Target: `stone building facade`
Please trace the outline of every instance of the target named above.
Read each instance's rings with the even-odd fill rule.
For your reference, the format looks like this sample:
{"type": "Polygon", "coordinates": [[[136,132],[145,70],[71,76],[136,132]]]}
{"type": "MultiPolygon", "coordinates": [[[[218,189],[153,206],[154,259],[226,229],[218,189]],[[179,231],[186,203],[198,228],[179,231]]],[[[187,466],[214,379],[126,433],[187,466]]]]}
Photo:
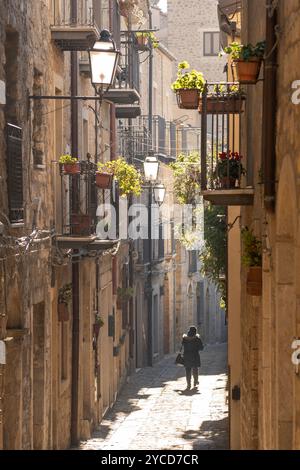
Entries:
{"type": "Polygon", "coordinates": [[[300,449],[299,411],[299,356],[295,340],[299,339],[299,278],[297,268],[297,261],[299,257],[299,186],[298,182],[299,166],[298,158],[299,148],[298,130],[299,110],[297,95],[299,75],[297,65],[300,54],[299,34],[300,26],[298,1],[267,2],[267,10],[265,3],[258,0],[243,1],[238,4],[241,15],[241,42],[254,44],[267,38],[266,65],[260,74],[265,80],[246,87],[247,97],[247,111],[242,120],[242,150],[251,169],[248,182],[254,190],[254,201],[252,206],[229,207],[229,224],[240,217],[229,236],[229,363],[231,374],[231,389],[240,390],[240,396],[236,392],[231,400],[231,448],[236,449],[300,449]],[[250,227],[262,244],[263,257],[262,270],[262,292],[260,296],[248,295],[246,288],[248,271],[241,263],[241,254],[244,249],[240,239],[240,227],[250,227]],[[258,121],[264,125],[257,126],[258,121]]]}
{"type": "MultiPolygon", "coordinates": [[[[70,233],[65,240],[65,245],[60,245],[64,226],[68,221],[68,202],[72,189],[67,176],[60,176],[58,161],[60,154],[71,153],[81,161],[109,160],[115,158],[115,129],[114,106],[104,101],[101,108],[101,126],[95,124],[100,105],[93,100],[71,104],[69,100],[29,99],[29,95],[70,96],[75,89],[77,95],[94,96],[95,92],[82,65],[82,53],[66,50],[66,43],[56,40],[61,28],[69,34],[71,7],[77,5],[77,22],[94,35],[104,28],[113,29],[112,12],[117,10],[117,2],[110,1],[93,2],[45,0],[39,2],[15,0],[1,3],[0,28],[0,139],[1,143],[0,162],[1,173],[0,210],[1,231],[0,240],[0,449],[64,449],[88,436],[111,405],[130,370],[133,354],[131,337],[132,317],[117,307],[117,289],[129,273],[123,269],[128,259],[128,245],[126,241],[109,248],[90,252],[77,241],[76,250],[70,241],[70,233]],[[62,311],[60,300],[71,284],[72,288],[67,310],[62,311]],[[97,334],[95,327],[99,313],[104,325],[97,334]],[[91,24],[89,15],[93,11],[95,23],[91,24]],[[71,68],[75,68],[75,78],[71,79],[71,68]]],[[[79,204],[83,211],[88,202],[81,187],[79,204]]],[[[72,17],[72,34],[78,34],[72,17]]]]}

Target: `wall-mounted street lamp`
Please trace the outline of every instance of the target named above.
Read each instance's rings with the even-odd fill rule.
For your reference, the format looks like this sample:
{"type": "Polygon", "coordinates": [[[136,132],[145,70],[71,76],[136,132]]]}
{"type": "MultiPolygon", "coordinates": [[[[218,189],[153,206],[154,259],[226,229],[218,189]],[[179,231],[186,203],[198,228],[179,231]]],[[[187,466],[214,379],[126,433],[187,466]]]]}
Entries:
{"type": "Polygon", "coordinates": [[[150,156],[145,159],[143,166],[144,164],[144,172],[145,180],[150,183],[156,182],[158,176],[159,166],[159,162],[155,156],[150,156]]]}
{"type": "Polygon", "coordinates": [[[116,49],[116,45],[112,38],[111,33],[107,30],[102,30],[99,39],[89,51],[89,55],[91,74],[91,80],[97,94],[102,96],[111,87],[114,82],[119,59],[120,51],[116,49]]]}
{"type": "Polygon", "coordinates": [[[154,197],[155,202],[160,206],[163,204],[165,197],[166,189],[164,185],[162,184],[156,184],[153,189],[154,197]]]}

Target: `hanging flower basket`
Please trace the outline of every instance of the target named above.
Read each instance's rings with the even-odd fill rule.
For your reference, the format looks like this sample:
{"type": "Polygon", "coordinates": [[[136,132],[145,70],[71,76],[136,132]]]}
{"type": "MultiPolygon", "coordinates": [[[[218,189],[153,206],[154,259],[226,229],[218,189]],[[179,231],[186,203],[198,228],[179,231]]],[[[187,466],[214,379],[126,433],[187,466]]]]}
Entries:
{"type": "Polygon", "coordinates": [[[97,172],[96,175],[96,186],[101,189],[110,189],[112,185],[112,180],[113,176],[111,173],[103,172],[97,172]]]}
{"type": "Polygon", "coordinates": [[[199,101],[200,93],[198,89],[178,89],[176,93],[177,100],[178,106],[181,109],[197,109],[199,105],[199,101]]]}
{"type": "Polygon", "coordinates": [[[142,35],[136,36],[137,44],[139,46],[143,48],[148,45],[148,36],[146,35],[140,34],[142,35]]]}
{"type": "Polygon", "coordinates": [[[261,296],[262,294],[262,267],[260,266],[256,266],[254,267],[250,267],[247,276],[247,293],[252,296],[261,296]]]}
{"type": "MultiPolygon", "coordinates": [[[[226,97],[220,96],[221,97],[212,96],[208,96],[206,106],[206,113],[209,114],[242,114],[245,100],[245,96],[230,96],[226,97]]],[[[199,106],[198,110],[201,115],[203,111],[203,102],[201,97],[199,100],[199,106]]]]}
{"type": "Polygon", "coordinates": [[[237,79],[240,84],[256,84],[258,80],[260,72],[261,67],[262,59],[258,58],[253,58],[248,61],[244,61],[240,59],[234,60],[232,65],[235,75],[237,79]]]}
{"type": "Polygon", "coordinates": [[[66,174],[73,175],[80,174],[80,163],[77,163],[73,164],[64,164],[63,167],[63,172],[66,174]]]}
{"type": "Polygon", "coordinates": [[[58,321],[62,322],[67,321],[69,321],[69,312],[68,305],[65,303],[58,303],[58,310],[57,308],[58,314],[58,321]]]}

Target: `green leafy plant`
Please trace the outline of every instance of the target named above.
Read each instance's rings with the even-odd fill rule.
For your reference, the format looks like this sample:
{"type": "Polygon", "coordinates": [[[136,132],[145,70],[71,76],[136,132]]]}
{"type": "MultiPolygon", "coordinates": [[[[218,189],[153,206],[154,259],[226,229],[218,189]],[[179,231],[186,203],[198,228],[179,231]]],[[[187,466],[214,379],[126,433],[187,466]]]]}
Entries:
{"type": "Polygon", "coordinates": [[[63,303],[68,304],[71,302],[72,298],[72,284],[70,283],[59,289],[58,296],[58,303],[63,303]]]}
{"type": "Polygon", "coordinates": [[[136,32],[136,37],[144,37],[148,39],[152,44],[153,48],[157,48],[159,45],[159,41],[153,32],[136,32]]]}
{"type": "Polygon", "coordinates": [[[225,280],[226,266],[227,238],[226,209],[223,207],[215,206],[211,204],[206,204],[204,211],[204,246],[200,253],[199,257],[201,262],[201,273],[216,284],[221,295],[221,299],[220,306],[225,309],[226,305],[226,284],[225,280]]]}
{"type": "Polygon", "coordinates": [[[243,246],[242,264],[247,267],[258,267],[262,266],[262,243],[254,234],[252,229],[251,231],[248,227],[244,227],[241,232],[241,235],[243,246]]]}
{"type": "Polygon", "coordinates": [[[231,56],[232,60],[236,60],[249,61],[256,58],[262,60],[264,56],[265,51],[266,43],[265,41],[260,41],[255,46],[251,44],[244,45],[234,42],[228,46],[223,49],[225,53],[231,56]]]}
{"type": "Polygon", "coordinates": [[[104,322],[100,314],[98,313],[96,313],[95,316],[95,320],[94,324],[97,325],[99,325],[100,329],[103,325],[104,327],[104,322]]]}
{"type": "Polygon", "coordinates": [[[122,301],[127,301],[133,297],[134,293],[134,289],[131,287],[123,288],[119,287],[117,290],[117,295],[119,300],[122,301]]]}
{"type": "Polygon", "coordinates": [[[121,157],[116,160],[114,160],[104,163],[98,163],[98,172],[107,172],[113,174],[116,180],[118,181],[121,194],[123,196],[130,194],[136,195],[136,196],[140,195],[142,189],[141,186],[142,180],[141,176],[137,170],[133,165],[127,163],[124,158],[121,157]]]}
{"type": "Polygon", "coordinates": [[[78,163],[78,159],[71,156],[72,155],[67,154],[65,155],[60,156],[59,160],[59,164],[66,165],[64,164],[70,165],[74,165],[78,163]]]}
{"type": "Polygon", "coordinates": [[[197,89],[202,94],[205,84],[205,80],[202,73],[198,71],[194,70],[188,71],[190,67],[189,63],[185,61],[178,64],[177,80],[171,85],[171,89],[176,93],[178,90],[185,89],[197,89]]]}
{"type": "Polygon", "coordinates": [[[193,152],[189,154],[181,154],[177,157],[175,162],[170,164],[171,169],[173,170],[174,182],[174,191],[177,199],[180,204],[191,204],[195,203],[196,199],[200,192],[200,157],[197,152],[193,152]]]}

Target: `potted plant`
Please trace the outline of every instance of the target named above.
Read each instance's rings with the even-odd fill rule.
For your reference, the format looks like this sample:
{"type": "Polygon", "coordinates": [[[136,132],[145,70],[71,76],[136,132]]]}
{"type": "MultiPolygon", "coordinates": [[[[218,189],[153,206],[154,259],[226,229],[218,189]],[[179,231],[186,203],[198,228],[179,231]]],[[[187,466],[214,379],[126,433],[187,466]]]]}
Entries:
{"type": "Polygon", "coordinates": [[[98,170],[96,173],[96,186],[102,189],[110,189],[112,185],[113,175],[113,170],[111,167],[104,163],[98,163],[98,170]]]}
{"type": "Polygon", "coordinates": [[[93,326],[93,330],[94,336],[98,337],[99,336],[100,328],[104,326],[104,322],[102,318],[99,313],[96,312],[95,315],[95,320],[93,326]]]}
{"type": "Polygon", "coordinates": [[[199,104],[199,98],[204,89],[205,81],[202,73],[195,70],[188,71],[190,67],[187,61],[185,61],[178,64],[177,80],[171,85],[172,90],[176,93],[178,105],[180,109],[197,109],[199,104]]]}
{"type": "Polygon", "coordinates": [[[130,194],[137,196],[139,196],[141,192],[141,182],[142,182],[140,174],[134,166],[130,164],[128,164],[124,158],[121,157],[116,160],[113,160],[106,163],[98,163],[98,172],[106,171],[113,175],[118,182],[121,196],[126,196],[130,194]]]}
{"type": "Polygon", "coordinates": [[[74,175],[79,174],[80,172],[80,163],[79,163],[77,158],[75,158],[70,155],[66,154],[67,155],[62,155],[59,159],[59,163],[62,171],[67,174],[74,175]]]}
{"type": "Polygon", "coordinates": [[[224,52],[229,55],[232,59],[232,63],[233,67],[236,72],[237,80],[242,84],[256,84],[259,76],[262,61],[264,56],[266,43],[265,41],[261,41],[254,46],[251,44],[244,45],[234,42],[230,45],[224,48],[224,52]]]}
{"type": "Polygon", "coordinates": [[[123,288],[119,287],[117,290],[117,307],[118,309],[122,309],[124,305],[125,304],[132,298],[134,293],[134,289],[131,287],[123,288]]]}
{"type": "Polygon", "coordinates": [[[68,306],[72,299],[72,284],[68,284],[63,287],[59,289],[58,296],[58,320],[61,321],[68,321],[69,319],[69,310],[68,306]]]}
{"type": "MultiPolygon", "coordinates": [[[[206,109],[207,114],[240,114],[243,110],[243,104],[246,98],[244,92],[240,89],[239,85],[226,83],[227,82],[221,82],[214,85],[213,92],[207,96],[207,100],[206,109]]],[[[201,99],[199,101],[199,113],[201,114],[203,111],[203,103],[201,99]]]]}
{"type": "Polygon", "coordinates": [[[154,33],[152,32],[136,32],[135,37],[136,35],[137,44],[138,48],[142,49],[142,50],[146,49],[150,41],[151,44],[152,43],[153,48],[157,48],[159,44],[159,42],[154,33]]]}
{"type": "Polygon", "coordinates": [[[240,187],[240,182],[241,176],[247,174],[243,166],[241,161],[243,157],[238,152],[234,152],[228,151],[228,152],[220,152],[215,170],[213,174],[213,178],[218,181],[218,185],[223,189],[232,189],[240,187]]]}
{"type": "Polygon", "coordinates": [[[248,227],[244,227],[241,234],[242,238],[243,245],[243,249],[242,264],[248,268],[247,281],[247,294],[254,296],[262,296],[262,244],[261,242],[248,227]]]}

